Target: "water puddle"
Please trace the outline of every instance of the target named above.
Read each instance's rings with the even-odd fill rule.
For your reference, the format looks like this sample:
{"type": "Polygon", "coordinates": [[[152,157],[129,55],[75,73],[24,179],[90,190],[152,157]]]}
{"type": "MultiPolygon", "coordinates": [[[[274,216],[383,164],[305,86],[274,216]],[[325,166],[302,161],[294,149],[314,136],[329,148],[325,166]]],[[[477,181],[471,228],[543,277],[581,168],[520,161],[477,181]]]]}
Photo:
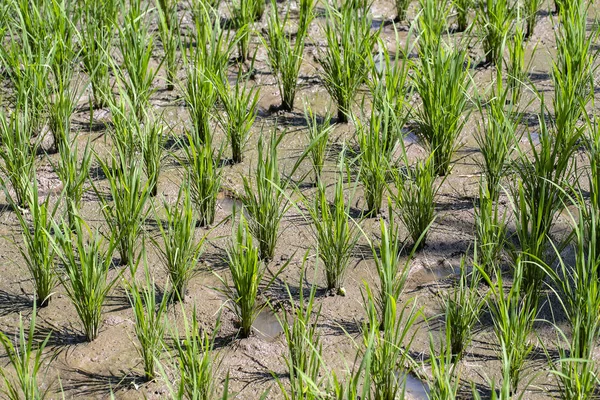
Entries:
{"type": "Polygon", "coordinates": [[[242,202],[234,197],[230,194],[225,192],[220,192],[217,196],[217,207],[224,211],[227,214],[232,214],[235,209],[238,213],[242,208],[242,202]]]}
{"type": "Polygon", "coordinates": [[[422,266],[409,274],[409,281],[416,286],[421,286],[445,280],[460,275],[460,268],[454,267],[448,263],[439,263],[433,266],[422,266]]]}
{"type": "Polygon", "coordinates": [[[404,140],[405,145],[408,145],[419,144],[419,138],[414,133],[410,132],[409,133],[405,135],[403,140],[404,140]]]}
{"type": "Polygon", "coordinates": [[[410,373],[400,373],[400,379],[405,379],[405,400],[429,400],[429,390],[426,384],[414,375],[410,373]]]}
{"type": "Polygon", "coordinates": [[[258,337],[266,341],[271,342],[275,340],[283,331],[283,328],[276,316],[272,311],[268,309],[263,309],[256,318],[253,324],[253,328],[258,337]]]}
{"type": "Polygon", "coordinates": [[[521,143],[525,143],[529,144],[530,142],[534,145],[538,145],[540,142],[539,132],[537,131],[533,131],[535,132],[531,132],[528,134],[523,135],[521,139],[521,143]]]}

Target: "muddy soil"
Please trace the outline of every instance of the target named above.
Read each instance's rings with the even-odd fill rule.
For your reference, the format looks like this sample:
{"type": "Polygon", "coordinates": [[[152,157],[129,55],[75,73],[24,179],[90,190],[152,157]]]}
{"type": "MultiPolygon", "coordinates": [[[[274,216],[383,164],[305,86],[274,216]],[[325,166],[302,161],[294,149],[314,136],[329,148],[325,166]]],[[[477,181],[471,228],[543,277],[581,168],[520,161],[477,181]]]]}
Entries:
{"type": "MultiPolygon", "coordinates": [[[[183,305],[171,307],[169,319],[181,327],[183,314],[196,313],[204,329],[213,329],[220,314],[221,320],[214,357],[218,360],[217,385],[221,387],[228,372],[230,389],[241,400],[254,400],[270,388],[268,399],[282,399],[276,378],[286,382],[285,345],[276,311],[265,310],[256,321],[254,336],[239,340],[232,313],[222,303],[217,275],[228,275],[224,257],[233,223],[229,218],[236,204],[235,193],[242,189],[242,175],[253,175],[256,158],[256,143],[260,132],[274,129],[287,135],[280,148],[281,170],[289,171],[307,144],[302,104],[305,99],[321,116],[326,108],[334,106],[321,82],[321,71],[315,59],[325,42],[322,32],[324,18],[321,13],[311,26],[300,76],[295,109],[291,112],[272,111],[280,102],[277,86],[266,61],[266,53],[257,37],[252,38],[257,50],[255,84],[260,86],[260,110],[243,163],[223,167],[224,187],[217,206],[216,224],[208,230],[198,228],[197,238],[207,235],[202,260],[190,285],[183,305]]],[[[110,295],[100,336],[93,343],[86,343],[74,309],[61,287],[57,288],[48,307],[39,310],[37,337],[39,341],[51,333],[47,350],[48,360],[54,356],[43,380],[51,399],[59,399],[59,384],[64,389],[66,398],[107,399],[112,391],[117,399],[162,399],[167,397],[167,387],[161,379],[147,384],[142,379],[133,326],[133,316],[123,285],[118,284],[110,295]]],[[[410,349],[418,361],[428,359],[430,332],[437,341],[444,322],[439,299],[454,285],[462,256],[468,252],[473,242],[474,203],[477,199],[480,176],[479,153],[473,136],[480,117],[474,109],[461,137],[463,145],[457,154],[451,175],[446,178],[436,200],[438,216],[431,230],[426,247],[410,261],[410,276],[401,303],[415,302],[422,314],[415,327],[415,338],[410,349]]],[[[333,370],[340,376],[353,365],[361,340],[361,325],[365,318],[361,293],[366,281],[372,288],[378,283],[368,239],[363,237],[356,246],[345,284],[346,296],[332,296],[325,291],[323,271],[315,272],[315,242],[301,203],[290,208],[282,224],[275,257],[268,266],[272,271],[287,261],[288,266],[270,290],[263,294],[273,304],[286,307],[288,286],[296,299],[301,285],[307,292],[312,284],[317,285],[317,303],[321,309],[319,327],[327,369],[323,370],[323,377],[333,370]],[[299,282],[303,256],[308,252],[306,279],[299,282]]],[[[20,315],[27,321],[31,314],[32,287],[27,270],[15,244],[20,242],[20,227],[13,211],[0,199],[0,330],[10,335],[15,334],[20,315]]],[[[491,380],[500,381],[499,347],[494,338],[490,319],[484,316],[478,325],[472,342],[459,366],[464,398],[470,398],[471,384],[476,386],[484,397],[489,396],[491,380]]],[[[549,70],[555,51],[554,28],[555,22],[550,5],[544,4],[539,13],[534,37],[525,45],[530,59],[535,47],[530,76],[533,85],[549,99],[554,95],[549,70]]],[[[535,348],[527,364],[527,379],[533,381],[523,396],[528,399],[544,399],[556,395],[556,379],[548,373],[542,342],[556,355],[556,333],[548,323],[538,322],[535,337],[530,338],[535,348]]],[[[107,110],[95,110],[94,130],[90,132],[87,102],[85,97],[74,119],[74,130],[79,134],[80,148],[89,140],[100,157],[105,157],[112,149],[105,127],[111,115],[107,110]]],[[[181,135],[189,124],[187,112],[178,93],[167,91],[163,80],[157,79],[152,103],[157,112],[165,115],[174,135],[181,135]]],[[[331,186],[334,182],[338,154],[343,145],[356,146],[352,125],[338,125],[332,133],[324,178],[331,186]]],[[[163,200],[175,203],[183,172],[174,160],[179,151],[176,147],[166,161],[160,179],[158,205],[163,200]]],[[[390,47],[395,37],[392,21],[395,15],[393,1],[376,0],[373,7],[373,30],[382,26],[381,37],[390,47]]],[[[61,185],[52,169],[53,156],[39,158],[38,176],[42,195],[56,197],[61,185]]],[[[89,225],[105,230],[98,199],[90,191],[85,197],[82,213],[89,225]]],[[[426,399],[426,390],[422,381],[429,374],[425,366],[407,379],[407,398],[426,399]]],[[[147,245],[149,265],[159,287],[165,286],[166,276],[156,250],[147,245]]],[[[539,103],[528,93],[523,102],[531,101],[522,127],[536,131],[539,103]]],[[[292,178],[307,177],[297,190],[309,198],[313,190],[309,164],[306,160],[292,178]]],[[[492,69],[478,66],[471,70],[479,91],[484,91],[491,81],[492,69]]],[[[426,149],[407,131],[406,147],[411,160],[425,157],[426,149]]],[[[372,218],[359,221],[369,240],[378,239],[378,219],[372,218]]],[[[348,198],[358,216],[364,205],[359,184],[353,196],[348,188],[348,198]]],[[[475,39],[469,50],[475,65],[483,57],[480,47],[475,39]]],[[[156,224],[150,219],[145,227],[148,238],[158,235],[156,224]]],[[[541,318],[547,318],[556,302],[549,293],[548,305],[543,308],[541,318]]],[[[415,40],[408,37],[408,25],[398,26],[400,41],[415,40]]],[[[190,22],[189,9],[182,3],[180,10],[184,24],[190,22]]],[[[555,234],[560,236],[566,228],[566,219],[560,218],[555,234]]],[[[408,19],[415,18],[418,2],[412,2],[408,19]]],[[[215,127],[215,144],[223,140],[223,134],[215,127]]],[[[106,182],[97,174],[91,174],[101,188],[106,182]]],[[[398,218],[388,214],[383,207],[382,218],[398,218]]],[[[259,31],[266,26],[264,19],[256,25],[259,31]]],[[[228,14],[224,3],[220,8],[224,17],[228,14]]],[[[558,319],[558,325],[565,329],[566,321],[558,319]]],[[[509,208],[508,198],[502,197],[503,204],[509,208]]],[[[5,355],[0,354],[0,363],[5,363],[5,355]]]]}

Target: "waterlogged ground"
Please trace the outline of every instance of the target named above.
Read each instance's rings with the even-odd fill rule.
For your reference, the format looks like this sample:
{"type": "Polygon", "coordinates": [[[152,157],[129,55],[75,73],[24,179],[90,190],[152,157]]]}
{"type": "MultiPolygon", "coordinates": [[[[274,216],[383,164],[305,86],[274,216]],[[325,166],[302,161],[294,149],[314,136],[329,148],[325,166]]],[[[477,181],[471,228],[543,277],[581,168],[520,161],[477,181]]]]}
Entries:
{"type": "MultiPolygon", "coordinates": [[[[265,309],[255,323],[256,334],[244,340],[237,339],[232,313],[223,307],[223,298],[215,289],[220,284],[216,274],[228,276],[224,259],[232,224],[228,218],[236,205],[235,192],[241,190],[242,176],[253,174],[256,157],[256,142],[261,131],[275,130],[288,133],[281,145],[279,156],[282,171],[289,171],[307,144],[302,106],[303,98],[320,114],[332,103],[320,81],[320,70],[315,59],[325,42],[320,29],[325,20],[320,16],[314,21],[309,33],[294,112],[286,113],[272,111],[280,102],[277,87],[266,63],[266,54],[262,46],[257,53],[255,84],[261,88],[258,116],[243,164],[223,167],[224,189],[218,203],[216,223],[209,231],[198,228],[197,237],[208,235],[198,272],[191,282],[184,304],[170,310],[169,319],[181,327],[182,315],[196,312],[203,329],[212,329],[221,310],[221,321],[214,355],[218,364],[217,384],[220,388],[228,371],[231,389],[242,400],[256,399],[269,388],[268,399],[282,399],[276,380],[286,381],[285,348],[277,315],[265,309]]],[[[168,395],[164,380],[143,384],[133,328],[133,317],[123,285],[118,284],[109,296],[101,335],[92,343],[85,342],[73,307],[61,288],[57,288],[49,307],[39,310],[37,337],[40,341],[50,333],[47,356],[53,360],[42,382],[51,389],[49,398],[57,400],[59,384],[69,398],[106,399],[113,391],[117,399],[162,399],[168,395]]],[[[452,174],[446,178],[436,200],[438,216],[431,230],[427,246],[410,261],[410,274],[401,304],[413,301],[422,314],[414,327],[415,337],[410,349],[417,362],[428,358],[430,333],[437,342],[442,327],[441,298],[456,279],[461,257],[472,245],[474,212],[479,180],[478,151],[473,135],[480,119],[475,109],[460,139],[464,144],[457,154],[452,174]]],[[[311,228],[302,212],[306,207],[299,202],[290,208],[283,221],[275,257],[268,267],[272,272],[288,261],[288,267],[265,296],[277,307],[286,307],[287,298],[286,283],[296,298],[301,284],[306,291],[312,283],[318,286],[316,302],[321,309],[319,327],[327,369],[322,372],[324,378],[332,369],[340,376],[354,364],[357,348],[362,340],[360,328],[365,317],[361,294],[364,281],[376,286],[377,277],[367,239],[362,237],[355,249],[345,284],[346,296],[330,296],[324,289],[324,278],[321,271],[314,272],[315,254],[311,228]],[[308,251],[307,273],[303,282],[299,281],[302,261],[308,251]]],[[[4,204],[0,213],[0,331],[14,335],[20,316],[26,321],[31,317],[32,287],[26,268],[15,244],[20,241],[20,227],[13,211],[4,204]]],[[[462,395],[469,399],[473,383],[485,398],[490,392],[489,381],[499,382],[500,365],[490,317],[483,315],[459,368],[463,386],[462,395]]],[[[531,65],[531,81],[549,100],[553,94],[549,68],[555,51],[553,28],[555,23],[548,4],[541,9],[535,33],[527,47],[528,59],[536,48],[531,65]]],[[[536,336],[531,338],[534,347],[523,381],[532,381],[523,398],[543,399],[556,395],[556,379],[546,372],[547,362],[541,343],[554,355],[556,335],[548,322],[536,322],[536,336]]],[[[94,128],[90,132],[86,93],[75,117],[74,129],[79,131],[81,145],[90,140],[100,157],[112,150],[105,129],[111,114],[106,110],[96,110],[94,128]]],[[[188,114],[178,93],[166,91],[164,82],[157,80],[152,103],[158,113],[163,112],[175,135],[181,135],[188,123],[188,114]]],[[[355,146],[353,126],[341,125],[331,135],[325,178],[331,184],[335,176],[337,157],[343,146],[355,146]]],[[[165,162],[159,185],[157,202],[175,202],[182,172],[171,155],[165,162]]],[[[392,21],[395,15],[393,2],[376,0],[373,7],[374,30],[382,26],[382,39],[391,46],[395,37],[392,21]]],[[[47,158],[39,157],[38,182],[44,194],[56,197],[60,184],[47,158]]],[[[484,91],[491,80],[492,70],[476,66],[482,55],[480,47],[474,39],[469,51],[474,59],[472,73],[479,90],[484,91]]],[[[419,399],[427,397],[423,381],[429,374],[426,366],[407,377],[407,398],[419,399]]],[[[90,225],[105,229],[96,196],[89,192],[84,199],[83,216],[90,225]]],[[[147,248],[149,265],[159,286],[165,283],[165,275],[155,249],[150,244],[147,248]]],[[[309,175],[297,190],[308,197],[314,190],[308,162],[304,162],[293,178],[309,175]]],[[[407,131],[406,147],[411,160],[427,154],[412,134],[407,131]]],[[[532,101],[522,121],[535,134],[539,102],[532,101]]],[[[372,241],[378,238],[378,219],[365,219],[359,224],[372,241]]],[[[358,190],[347,191],[357,219],[364,204],[359,184],[358,190]]],[[[540,317],[547,318],[557,309],[556,299],[549,295],[540,317]]],[[[148,238],[158,236],[157,224],[151,218],[145,226],[148,238]]],[[[409,40],[408,25],[399,25],[398,36],[402,42],[409,40]]],[[[91,176],[101,188],[105,183],[95,164],[91,176]]],[[[184,24],[191,22],[189,12],[182,3],[180,10],[184,24]]],[[[558,221],[555,235],[560,236],[567,227],[564,219],[558,221]]],[[[564,329],[567,323],[557,313],[558,325],[564,329]]],[[[409,13],[411,20],[417,11],[415,1],[409,13]]],[[[290,199],[299,200],[299,193],[290,193],[290,199]]],[[[224,138],[216,131],[216,144],[224,138]]],[[[256,25],[259,30],[265,26],[264,20],[256,25]]],[[[226,16],[227,8],[223,4],[220,11],[226,16]]],[[[116,269],[110,272],[111,278],[120,272],[116,269]]],[[[171,150],[176,155],[180,151],[175,145],[171,150]]],[[[510,207],[507,198],[503,197],[503,205],[510,207]]],[[[261,46],[258,39],[253,38],[254,45],[261,46]]],[[[526,93],[524,102],[534,97],[526,93]]],[[[0,354],[0,364],[5,362],[4,355],[0,354]]],[[[389,218],[384,206],[383,218],[389,218]]]]}

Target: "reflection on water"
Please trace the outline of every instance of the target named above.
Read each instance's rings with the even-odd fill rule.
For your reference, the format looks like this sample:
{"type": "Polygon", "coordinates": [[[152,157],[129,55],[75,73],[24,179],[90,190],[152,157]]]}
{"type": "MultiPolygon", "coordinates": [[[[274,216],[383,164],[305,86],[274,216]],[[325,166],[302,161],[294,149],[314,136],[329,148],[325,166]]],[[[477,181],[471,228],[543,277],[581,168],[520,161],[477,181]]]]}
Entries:
{"type": "Polygon", "coordinates": [[[409,373],[401,373],[400,379],[405,379],[405,399],[410,400],[425,400],[429,399],[429,390],[426,384],[419,379],[415,376],[409,373]]]}
{"type": "Polygon", "coordinates": [[[283,329],[275,314],[269,309],[265,309],[259,313],[253,324],[254,331],[256,332],[257,336],[264,340],[268,341],[272,341],[276,339],[283,331],[283,329]]]}

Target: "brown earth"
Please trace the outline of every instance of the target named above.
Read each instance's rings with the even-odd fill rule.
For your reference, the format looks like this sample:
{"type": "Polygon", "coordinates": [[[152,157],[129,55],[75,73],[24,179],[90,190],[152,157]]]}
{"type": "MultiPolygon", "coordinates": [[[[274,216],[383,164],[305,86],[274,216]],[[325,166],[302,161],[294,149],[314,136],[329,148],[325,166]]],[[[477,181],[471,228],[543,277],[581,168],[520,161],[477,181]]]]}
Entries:
{"type": "MultiPolygon", "coordinates": [[[[106,399],[113,390],[117,399],[162,399],[168,394],[162,380],[143,384],[133,328],[133,315],[122,285],[117,285],[111,294],[105,311],[103,328],[98,339],[91,343],[84,342],[75,309],[59,286],[48,307],[39,310],[37,335],[41,338],[52,332],[46,354],[55,356],[42,382],[52,386],[50,399],[61,398],[57,393],[60,381],[67,398],[106,399]]],[[[473,112],[461,138],[464,145],[457,154],[452,174],[445,180],[437,200],[438,217],[431,230],[427,246],[410,261],[411,272],[402,303],[413,298],[422,312],[410,351],[424,360],[429,356],[429,332],[437,338],[442,325],[440,298],[452,285],[462,256],[473,243],[474,203],[477,197],[480,174],[478,150],[473,135],[480,116],[473,112]]],[[[229,370],[231,389],[239,399],[256,399],[270,387],[269,400],[282,398],[273,375],[285,378],[286,368],[283,359],[286,349],[277,320],[272,313],[265,311],[256,322],[256,334],[247,339],[237,339],[232,313],[223,307],[223,299],[214,288],[220,284],[215,274],[228,275],[223,259],[232,223],[217,224],[209,233],[202,262],[190,285],[183,307],[188,315],[195,309],[203,327],[213,329],[219,311],[223,310],[215,355],[220,362],[218,372],[219,386],[229,370]]],[[[376,286],[376,273],[366,237],[359,241],[345,282],[346,296],[329,296],[324,289],[324,278],[320,272],[313,280],[315,253],[311,228],[299,205],[290,209],[283,221],[275,258],[268,267],[272,270],[290,259],[290,264],[266,295],[271,301],[286,300],[286,283],[297,296],[302,258],[309,251],[307,279],[302,283],[306,291],[312,283],[318,285],[317,303],[322,309],[319,325],[323,346],[323,355],[328,367],[340,374],[353,364],[361,338],[360,325],[364,318],[361,293],[364,281],[376,286]]],[[[325,20],[320,16],[311,26],[294,112],[286,113],[268,111],[280,102],[276,84],[269,70],[264,49],[258,49],[256,84],[261,87],[260,110],[243,164],[223,167],[227,194],[241,190],[242,175],[252,174],[256,158],[256,141],[261,129],[288,131],[280,152],[281,170],[289,170],[307,144],[301,99],[306,99],[320,115],[332,103],[320,80],[320,69],[314,58],[325,42],[320,29],[325,20]]],[[[0,330],[11,335],[15,333],[20,313],[26,321],[31,315],[32,285],[16,245],[21,240],[19,224],[12,210],[6,205],[0,211],[0,330]]],[[[484,395],[489,394],[489,380],[500,381],[499,348],[494,338],[489,318],[483,317],[459,367],[467,399],[472,381],[484,395]]],[[[528,55],[537,46],[530,76],[537,89],[550,99],[553,92],[549,73],[555,47],[553,31],[554,20],[549,5],[543,5],[533,38],[527,44],[528,55]]],[[[556,334],[549,323],[539,322],[536,326],[535,348],[527,365],[527,377],[533,380],[523,398],[542,399],[555,396],[556,379],[547,373],[547,360],[539,341],[547,345],[550,352],[555,352],[556,334]]],[[[181,134],[187,125],[188,114],[177,93],[165,91],[163,81],[157,81],[152,103],[158,113],[164,113],[175,134],[181,134]]],[[[90,138],[96,152],[103,155],[110,151],[111,144],[104,129],[88,131],[87,103],[84,98],[74,123],[82,145],[90,138]]],[[[336,169],[336,156],[343,143],[354,144],[354,129],[347,125],[336,126],[331,138],[329,160],[325,168],[325,180],[332,184],[336,169]]],[[[175,202],[182,172],[169,156],[159,182],[159,193],[169,202],[175,202]]],[[[60,185],[45,155],[39,159],[38,178],[43,193],[55,197],[60,185]]],[[[86,195],[82,213],[87,223],[105,229],[98,200],[91,192],[86,195]]],[[[393,2],[377,0],[373,7],[374,25],[389,21],[395,16],[393,2]]],[[[155,249],[148,245],[148,262],[159,286],[165,284],[165,275],[155,249]]],[[[229,194],[219,198],[216,221],[228,219],[235,201],[229,194]]],[[[479,89],[484,90],[491,78],[491,70],[477,67],[471,70],[479,89]]],[[[378,219],[365,219],[360,224],[370,239],[378,237],[378,219]]],[[[410,381],[409,398],[425,398],[424,386],[416,379],[410,381]]],[[[406,140],[409,156],[413,159],[426,155],[423,147],[414,141],[406,140]]],[[[535,130],[538,103],[534,100],[527,110],[531,129],[535,130]]],[[[383,24],[382,39],[391,44],[395,34],[391,24],[383,24]]],[[[181,326],[182,310],[176,305],[170,312],[169,318],[181,326]]],[[[351,204],[359,211],[363,207],[360,184],[351,204]]],[[[98,125],[111,119],[106,109],[94,113],[98,125]]],[[[157,227],[150,222],[145,226],[148,237],[158,235],[157,227]]],[[[299,178],[311,170],[306,161],[294,177],[299,178]]],[[[470,50],[474,59],[482,56],[479,46],[475,44],[470,50]]],[[[402,41],[406,40],[408,27],[403,24],[398,32],[402,41]]],[[[315,189],[301,184],[301,192],[308,195],[315,189]]],[[[566,226],[564,220],[557,222],[557,236],[566,226]]],[[[415,1],[408,16],[413,18],[417,10],[415,1]]],[[[544,307],[541,318],[549,317],[549,307],[544,307]]],[[[189,23],[189,12],[182,6],[181,11],[189,23]]],[[[223,139],[222,133],[216,132],[216,143],[223,139]]],[[[427,367],[417,373],[426,378],[427,367]]],[[[199,239],[207,230],[198,229],[199,239]]],[[[264,17],[258,28],[265,27],[264,17]]],[[[557,321],[565,329],[565,321],[557,321]]]]}

